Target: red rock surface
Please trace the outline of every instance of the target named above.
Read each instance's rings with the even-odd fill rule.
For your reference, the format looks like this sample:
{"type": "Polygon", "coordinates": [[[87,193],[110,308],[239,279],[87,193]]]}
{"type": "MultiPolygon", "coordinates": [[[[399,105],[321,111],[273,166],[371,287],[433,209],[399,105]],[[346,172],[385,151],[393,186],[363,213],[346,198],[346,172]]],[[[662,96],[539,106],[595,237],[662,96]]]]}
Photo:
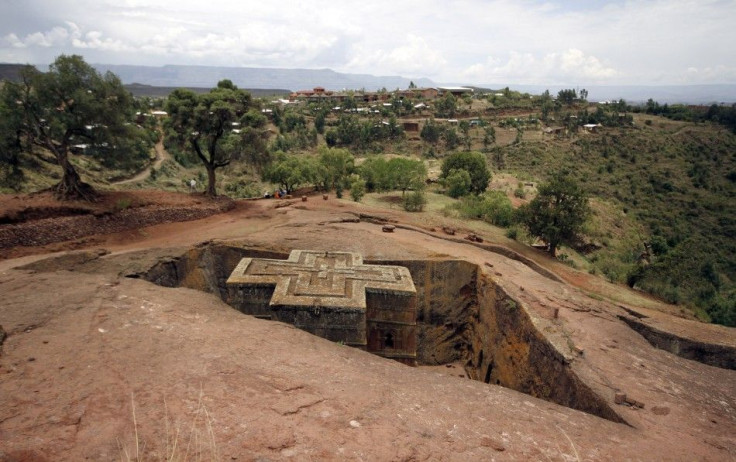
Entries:
{"type": "MultiPolygon", "coordinates": [[[[231,211],[184,223],[170,223],[29,248],[5,248],[0,266],[0,324],[8,334],[0,358],[0,460],[136,460],[165,460],[173,451],[180,460],[729,460],[736,458],[736,371],[709,366],[655,349],[617,317],[629,313],[602,296],[590,297],[585,292],[602,286],[598,281],[534,255],[538,263],[576,285],[556,282],[514,259],[467,244],[448,241],[441,236],[398,228],[392,233],[382,233],[380,225],[342,220],[362,211],[418,226],[417,216],[379,210],[335,199],[303,202],[241,202],[231,211]],[[445,255],[472,261],[516,300],[550,342],[570,356],[572,370],[610,403],[628,424],[619,424],[494,385],[467,380],[459,367],[412,368],[306,334],[293,327],[243,316],[212,295],[184,288],[165,288],[121,275],[146,267],[162,255],[209,239],[240,241],[277,250],[307,248],[361,252],[366,259],[403,259],[445,255]],[[65,255],[54,261],[43,261],[49,251],[104,247],[107,251],[65,255]],[[615,391],[644,404],[644,408],[613,404],[615,391]],[[18,267],[36,261],[31,270],[18,267]]],[[[736,343],[734,330],[690,321],[651,310],[678,311],[623,291],[627,309],[651,316],[658,328],[732,348],[736,343]]],[[[627,289],[606,285],[600,292],[610,294],[627,289]]]]}

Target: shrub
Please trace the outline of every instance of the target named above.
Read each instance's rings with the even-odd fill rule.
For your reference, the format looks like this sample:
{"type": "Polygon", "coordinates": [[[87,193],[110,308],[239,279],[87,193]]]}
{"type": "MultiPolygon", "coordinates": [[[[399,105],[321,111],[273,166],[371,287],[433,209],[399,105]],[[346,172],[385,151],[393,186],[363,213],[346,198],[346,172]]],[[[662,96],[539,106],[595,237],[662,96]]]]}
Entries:
{"type": "Polygon", "coordinates": [[[502,191],[490,191],[485,194],[482,204],[482,219],[497,226],[506,227],[510,226],[513,220],[514,214],[513,208],[509,199],[502,191]]]}
{"type": "Polygon", "coordinates": [[[352,199],[356,202],[360,202],[366,191],[366,181],[358,177],[359,178],[354,178],[351,184],[350,191],[350,195],[352,199]]]}
{"type": "Polygon", "coordinates": [[[424,207],[427,202],[425,195],[422,191],[414,191],[405,195],[403,201],[403,207],[406,211],[413,212],[418,212],[423,211],[424,207]]]}
{"type": "Polygon", "coordinates": [[[491,191],[481,196],[471,196],[463,198],[459,206],[460,215],[466,218],[481,219],[496,226],[507,227],[512,224],[514,216],[513,208],[507,196],[502,191],[491,191]]]}
{"type": "Polygon", "coordinates": [[[456,198],[470,194],[471,178],[467,170],[461,169],[453,169],[447,176],[444,181],[444,184],[447,189],[447,194],[451,197],[456,198]]]}
{"type": "Polygon", "coordinates": [[[491,174],[488,168],[486,156],[478,152],[459,152],[448,156],[444,161],[441,168],[441,174],[440,178],[445,179],[454,170],[464,170],[469,173],[471,180],[470,191],[476,194],[480,194],[487,189],[488,183],[491,178],[491,174]]]}
{"type": "Polygon", "coordinates": [[[132,203],[130,198],[121,198],[116,202],[115,206],[115,210],[117,211],[121,211],[125,210],[130,207],[132,203]]]}

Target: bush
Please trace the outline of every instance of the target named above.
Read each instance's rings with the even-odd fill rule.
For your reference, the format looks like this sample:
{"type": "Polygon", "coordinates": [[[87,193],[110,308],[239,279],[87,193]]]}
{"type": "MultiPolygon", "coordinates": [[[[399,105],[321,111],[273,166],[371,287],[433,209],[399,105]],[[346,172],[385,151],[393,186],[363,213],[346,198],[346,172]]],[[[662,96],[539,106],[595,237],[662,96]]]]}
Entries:
{"type": "Polygon", "coordinates": [[[460,213],[464,218],[481,219],[496,226],[507,227],[512,224],[514,216],[513,208],[509,199],[502,191],[491,191],[481,196],[472,196],[463,198],[459,206],[460,213]]]}
{"type": "Polygon", "coordinates": [[[236,181],[232,183],[227,183],[224,188],[228,196],[234,198],[247,198],[260,197],[262,194],[262,188],[257,183],[253,182],[236,181]]]}
{"type": "Polygon", "coordinates": [[[443,162],[441,169],[441,179],[445,179],[454,170],[463,170],[467,171],[471,179],[470,191],[476,194],[480,194],[485,191],[491,178],[491,174],[488,168],[485,155],[478,152],[459,152],[448,156],[443,162]]]}
{"type": "Polygon", "coordinates": [[[131,205],[132,204],[131,199],[127,198],[122,198],[117,201],[115,205],[115,210],[118,211],[122,211],[128,209],[131,205]]]}
{"type": "Polygon", "coordinates": [[[350,195],[352,199],[356,202],[360,202],[366,191],[366,181],[358,177],[359,178],[354,178],[351,184],[350,191],[350,195]]]}
{"type": "Polygon", "coordinates": [[[427,202],[425,195],[422,191],[414,191],[405,195],[403,201],[403,206],[404,210],[411,212],[422,212],[427,202]]]}
{"type": "Polygon", "coordinates": [[[514,210],[508,197],[502,191],[491,191],[486,193],[483,199],[482,219],[497,226],[506,227],[510,226],[512,224],[514,216],[514,210]]]}
{"type": "Polygon", "coordinates": [[[444,181],[444,185],[447,189],[447,193],[450,197],[457,198],[470,194],[471,180],[470,174],[465,169],[453,169],[447,176],[444,181]]]}

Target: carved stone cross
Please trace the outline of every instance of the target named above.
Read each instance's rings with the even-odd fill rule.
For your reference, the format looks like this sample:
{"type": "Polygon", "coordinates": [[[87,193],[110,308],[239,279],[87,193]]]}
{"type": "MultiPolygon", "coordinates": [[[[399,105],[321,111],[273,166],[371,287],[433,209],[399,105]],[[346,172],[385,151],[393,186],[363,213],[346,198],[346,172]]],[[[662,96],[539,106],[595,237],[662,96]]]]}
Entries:
{"type": "Polygon", "coordinates": [[[409,270],[400,266],[365,265],[360,254],[349,252],[333,252],[298,250],[293,250],[287,260],[258,259],[248,258],[242,259],[227,281],[227,285],[271,285],[275,287],[271,302],[271,306],[313,306],[318,305],[327,307],[366,308],[366,291],[415,294],[415,289],[409,270]]]}
{"type": "Polygon", "coordinates": [[[416,291],[409,269],[399,266],[364,264],[361,254],[349,252],[333,252],[302,250],[293,250],[286,260],[243,258],[233,271],[227,281],[230,303],[244,313],[288,323],[321,337],[367,350],[412,365],[416,363],[416,291]]]}

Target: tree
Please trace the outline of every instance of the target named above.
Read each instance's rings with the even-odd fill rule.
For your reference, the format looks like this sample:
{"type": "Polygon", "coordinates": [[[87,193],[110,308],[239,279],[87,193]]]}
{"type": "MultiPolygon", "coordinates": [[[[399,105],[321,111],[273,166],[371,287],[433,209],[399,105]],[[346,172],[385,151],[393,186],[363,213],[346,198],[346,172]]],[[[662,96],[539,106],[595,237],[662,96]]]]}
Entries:
{"type": "Polygon", "coordinates": [[[21,83],[7,82],[0,91],[3,104],[18,114],[11,124],[4,124],[2,136],[18,141],[22,135],[30,144],[44,148],[52,153],[63,172],[61,181],[53,188],[59,199],[78,199],[93,200],[96,194],[91,186],[83,182],[70,160],[71,148],[76,144],[85,144],[93,147],[106,145],[115,146],[117,141],[125,139],[127,132],[126,123],[132,118],[133,102],[131,95],[125,90],[119,78],[112,73],[100,74],[77,55],[61,55],[54,62],[47,73],[42,73],[29,65],[21,71],[21,83]]]}
{"type": "Polygon", "coordinates": [[[490,146],[496,142],[496,135],[495,128],[489,125],[485,127],[484,132],[483,144],[486,151],[489,150],[490,146]]]}
{"type": "Polygon", "coordinates": [[[430,119],[423,127],[420,133],[421,139],[428,143],[435,144],[440,140],[442,133],[442,128],[439,124],[435,123],[434,119],[430,119]]]}
{"type": "Polygon", "coordinates": [[[549,119],[549,113],[555,109],[555,102],[552,98],[550,94],[549,90],[545,90],[545,92],[541,95],[540,99],[541,109],[541,120],[546,123],[547,123],[549,119]]]}
{"type": "Polygon", "coordinates": [[[320,134],[324,134],[324,130],[327,112],[328,111],[322,110],[320,110],[315,117],[314,124],[316,131],[320,134]]]}
{"type": "Polygon", "coordinates": [[[14,110],[15,101],[0,101],[0,184],[7,186],[15,190],[19,190],[24,180],[24,176],[23,172],[20,168],[20,155],[23,149],[20,127],[20,113],[14,110]]]}
{"type": "Polygon", "coordinates": [[[471,183],[472,183],[470,175],[465,169],[452,169],[443,182],[447,189],[447,193],[450,197],[457,198],[468,195],[470,192],[471,183]]]}
{"type": "Polygon", "coordinates": [[[460,129],[463,134],[463,142],[465,145],[466,150],[470,150],[472,141],[470,134],[470,123],[466,120],[462,120],[459,124],[460,129]]]}
{"type": "Polygon", "coordinates": [[[312,159],[304,156],[288,156],[282,152],[276,153],[276,160],[264,170],[262,177],[264,181],[268,181],[277,185],[288,192],[291,192],[301,185],[314,181],[314,168],[312,159]]]}
{"type": "Polygon", "coordinates": [[[366,182],[362,178],[356,176],[356,177],[352,178],[350,185],[350,194],[352,199],[356,202],[360,202],[366,191],[366,182]]]}
{"type": "Polygon", "coordinates": [[[439,117],[446,117],[450,118],[454,117],[457,112],[457,100],[454,95],[450,92],[446,92],[445,95],[437,100],[435,105],[439,117]]]}
{"type": "Polygon", "coordinates": [[[425,164],[419,160],[413,160],[401,157],[396,157],[388,160],[388,171],[391,174],[393,187],[402,191],[402,198],[405,194],[407,189],[411,189],[418,190],[424,187],[427,174],[427,170],[425,164]]]}
{"type": "Polygon", "coordinates": [[[462,97],[464,103],[468,106],[468,110],[472,109],[472,107],[473,99],[471,94],[464,94],[462,97]]]}
{"type": "Polygon", "coordinates": [[[383,157],[375,156],[367,158],[363,164],[359,168],[359,174],[366,182],[366,186],[369,191],[382,192],[387,192],[393,188],[393,180],[388,161],[383,157]]]}
{"type": "Polygon", "coordinates": [[[454,170],[463,170],[467,171],[471,179],[470,191],[475,194],[479,194],[486,190],[491,177],[491,174],[487,166],[486,157],[482,154],[478,152],[458,152],[449,156],[443,161],[440,178],[445,179],[454,170]]]}
{"type": "Polygon", "coordinates": [[[404,210],[411,212],[421,212],[426,204],[427,200],[423,191],[420,190],[412,192],[404,197],[402,203],[404,210]]]}
{"type": "Polygon", "coordinates": [[[341,193],[342,189],[347,185],[347,180],[354,171],[354,156],[346,149],[321,147],[319,150],[320,157],[319,162],[322,167],[321,172],[323,177],[321,182],[326,189],[333,189],[341,193]]]}
{"type": "Polygon", "coordinates": [[[513,144],[519,144],[522,142],[523,138],[523,133],[524,131],[522,126],[520,125],[517,126],[517,131],[515,139],[513,144]]]}
{"type": "Polygon", "coordinates": [[[232,132],[226,138],[223,147],[226,152],[231,152],[233,158],[244,160],[260,172],[273,160],[267,147],[269,132],[266,130],[248,126],[243,126],[239,134],[232,132]]]}
{"type": "Polygon", "coordinates": [[[450,127],[444,130],[443,137],[445,145],[445,148],[449,151],[453,150],[459,146],[461,141],[459,135],[454,127],[450,127]]]}
{"type": "Polygon", "coordinates": [[[207,195],[216,197],[216,169],[229,165],[236,152],[237,143],[222,143],[232,133],[233,122],[241,123],[241,120],[251,106],[251,97],[249,93],[239,89],[230,80],[222,80],[209,93],[198,95],[189,90],[183,89],[174,90],[169,97],[166,106],[170,116],[169,125],[189,144],[205,167],[208,177],[207,195]]]}
{"type": "Polygon", "coordinates": [[[577,94],[575,89],[563,89],[558,92],[557,100],[561,103],[570,106],[574,103],[577,98],[577,94]]]}
{"type": "Polygon", "coordinates": [[[561,172],[554,175],[549,182],[540,185],[538,195],[528,204],[524,205],[518,209],[519,221],[526,226],[531,235],[543,239],[548,245],[548,251],[553,258],[560,243],[571,242],[578,238],[584,224],[591,212],[586,194],[575,180],[566,173],[561,172]]]}

